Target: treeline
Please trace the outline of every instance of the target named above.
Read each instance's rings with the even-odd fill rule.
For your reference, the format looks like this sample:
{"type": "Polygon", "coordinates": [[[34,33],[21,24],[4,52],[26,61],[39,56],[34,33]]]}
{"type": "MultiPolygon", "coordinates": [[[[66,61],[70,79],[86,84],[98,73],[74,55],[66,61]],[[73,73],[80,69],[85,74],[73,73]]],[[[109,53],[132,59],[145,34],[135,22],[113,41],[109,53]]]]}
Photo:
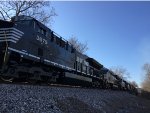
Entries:
{"type": "Polygon", "coordinates": [[[144,73],[144,79],[142,83],[142,86],[143,90],[148,91],[150,92],[150,63],[145,63],[142,69],[143,69],[144,73]]]}

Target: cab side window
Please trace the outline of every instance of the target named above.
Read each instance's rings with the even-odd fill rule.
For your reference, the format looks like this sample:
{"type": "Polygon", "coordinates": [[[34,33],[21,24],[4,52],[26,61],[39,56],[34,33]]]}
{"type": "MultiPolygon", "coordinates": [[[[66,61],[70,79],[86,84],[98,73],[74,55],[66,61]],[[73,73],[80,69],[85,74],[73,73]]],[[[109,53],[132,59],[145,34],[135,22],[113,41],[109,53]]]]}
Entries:
{"type": "Polygon", "coordinates": [[[39,27],[38,30],[38,32],[45,36],[47,36],[47,34],[46,30],[41,27],[39,27]]]}

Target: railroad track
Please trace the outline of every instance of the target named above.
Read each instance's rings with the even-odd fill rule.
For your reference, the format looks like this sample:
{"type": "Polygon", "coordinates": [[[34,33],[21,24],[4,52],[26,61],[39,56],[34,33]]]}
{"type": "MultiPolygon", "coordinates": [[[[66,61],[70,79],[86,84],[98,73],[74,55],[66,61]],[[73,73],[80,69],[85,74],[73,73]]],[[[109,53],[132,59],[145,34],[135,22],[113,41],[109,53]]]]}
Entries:
{"type": "MultiPolygon", "coordinates": [[[[8,84],[21,85],[36,86],[42,86],[57,87],[71,88],[75,88],[90,89],[100,89],[98,90],[102,89],[104,88],[94,87],[87,87],[76,85],[72,85],[57,83],[46,83],[43,81],[32,82],[24,81],[21,79],[16,79],[12,81],[8,80],[5,80],[0,78],[0,84],[8,84]]],[[[106,89],[109,90],[114,90],[112,89],[106,89]]]]}
{"type": "Polygon", "coordinates": [[[48,83],[45,83],[41,81],[39,81],[35,83],[30,83],[26,81],[17,80],[11,81],[10,81],[6,80],[8,81],[0,80],[0,84],[8,84],[21,85],[26,85],[39,86],[44,86],[57,87],[62,87],[75,88],[88,88],[86,87],[76,86],[64,84],[54,83],[50,83],[52,84],[48,83]]]}

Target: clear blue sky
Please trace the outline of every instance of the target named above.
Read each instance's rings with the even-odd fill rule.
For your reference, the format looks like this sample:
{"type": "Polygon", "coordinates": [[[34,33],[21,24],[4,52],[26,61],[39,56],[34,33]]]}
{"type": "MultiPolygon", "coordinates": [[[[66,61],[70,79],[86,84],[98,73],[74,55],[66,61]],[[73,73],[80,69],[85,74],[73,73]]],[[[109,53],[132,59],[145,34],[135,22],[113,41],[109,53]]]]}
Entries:
{"type": "Polygon", "coordinates": [[[140,84],[142,80],[142,65],[146,62],[150,62],[150,2],[101,2],[103,1],[97,2],[84,2],[78,1],[80,2],[52,2],[52,6],[56,9],[58,16],[54,18],[54,22],[52,25],[52,29],[60,35],[66,39],[72,36],[76,36],[82,43],[87,42],[89,49],[87,53],[89,56],[94,58],[106,67],[109,68],[113,66],[121,66],[125,68],[129,71],[131,78],[128,80],[133,80],[140,84]]]}

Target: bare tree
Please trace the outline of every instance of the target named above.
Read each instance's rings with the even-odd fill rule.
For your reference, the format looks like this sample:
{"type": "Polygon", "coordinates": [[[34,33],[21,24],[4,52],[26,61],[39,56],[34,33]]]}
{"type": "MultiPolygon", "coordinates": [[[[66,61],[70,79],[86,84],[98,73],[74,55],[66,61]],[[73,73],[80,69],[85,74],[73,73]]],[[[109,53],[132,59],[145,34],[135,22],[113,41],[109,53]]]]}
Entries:
{"type": "Polygon", "coordinates": [[[143,77],[145,77],[143,82],[142,83],[142,88],[145,90],[150,91],[150,63],[145,63],[142,69],[143,69],[145,76],[143,77]]]}
{"type": "Polygon", "coordinates": [[[5,20],[9,20],[14,16],[18,17],[20,15],[25,15],[30,16],[35,18],[44,24],[46,24],[51,20],[53,16],[57,16],[56,15],[55,11],[53,7],[51,7],[50,1],[44,1],[40,0],[42,1],[37,0],[39,1],[31,0],[21,0],[19,1],[0,1],[0,18],[5,20]]]}
{"type": "Polygon", "coordinates": [[[74,37],[69,38],[68,42],[71,43],[76,50],[82,53],[84,53],[88,50],[88,46],[86,42],[84,43],[79,42],[79,41],[76,37],[72,36],[74,37]]]}
{"type": "Polygon", "coordinates": [[[134,81],[131,82],[131,83],[134,87],[138,87],[138,84],[134,81]]]}
{"type": "Polygon", "coordinates": [[[128,69],[124,69],[126,68],[119,66],[115,66],[117,67],[113,67],[109,69],[115,73],[115,74],[120,76],[120,77],[125,79],[130,78],[130,75],[128,71],[126,70],[128,69]]]}

